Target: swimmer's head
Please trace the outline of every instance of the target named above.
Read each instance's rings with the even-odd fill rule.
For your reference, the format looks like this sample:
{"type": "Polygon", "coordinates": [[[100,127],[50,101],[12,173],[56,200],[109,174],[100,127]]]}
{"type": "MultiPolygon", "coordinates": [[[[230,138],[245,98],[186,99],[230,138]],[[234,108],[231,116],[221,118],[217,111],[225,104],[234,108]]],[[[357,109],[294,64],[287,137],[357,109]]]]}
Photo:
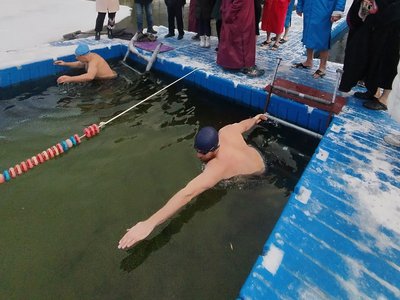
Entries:
{"type": "Polygon", "coordinates": [[[90,50],[88,46],[89,45],[83,44],[82,43],[78,45],[75,51],[75,55],[76,57],[85,55],[90,53],[90,50]]]}
{"type": "Polygon", "coordinates": [[[218,132],[213,127],[207,126],[209,127],[204,127],[200,129],[195,138],[194,147],[197,152],[202,155],[206,155],[208,153],[213,152],[218,149],[219,145],[219,139],[218,132]]]}

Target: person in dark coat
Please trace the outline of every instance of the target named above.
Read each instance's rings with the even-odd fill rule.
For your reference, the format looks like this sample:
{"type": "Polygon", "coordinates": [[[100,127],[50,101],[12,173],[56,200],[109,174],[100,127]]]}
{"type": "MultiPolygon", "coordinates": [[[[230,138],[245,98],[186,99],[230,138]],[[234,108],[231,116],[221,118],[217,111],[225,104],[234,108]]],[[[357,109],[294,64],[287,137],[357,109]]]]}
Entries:
{"type": "Polygon", "coordinates": [[[178,32],[178,40],[182,39],[184,35],[183,22],[183,7],[186,3],[186,1],[184,0],[164,0],[167,7],[168,21],[168,25],[169,31],[167,35],[165,35],[165,38],[173,37],[175,34],[175,18],[176,20],[178,32]]]}
{"type": "Polygon", "coordinates": [[[200,47],[204,47],[209,48],[210,46],[211,27],[210,23],[211,19],[211,14],[213,7],[215,3],[215,0],[196,0],[196,21],[198,29],[197,31],[200,37],[200,47]]]}
{"type": "Polygon", "coordinates": [[[137,24],[137,31],[141,33],[143,32],[143,11],[145,11],[147,23],[147,33],[155,34],[158,32],[153,29],[152,3],[152,0],[135,0],[135,8],[137,24]]]}
{"type": "Polygon", "coordinates": [[[261,76],[265,71],[257,69],[255,65],[256,44],[255,23],[255,16],[254,1],[238,0],[222,0],[221,9],[222,25],[217,57],[217,64],[224,68],[234,70],[240,70],[249,76],[261,76]]]}
{"type": "Polygon", "coordinates": [[[369,101],[363,104],[368,108],[373,109],[381,109],[386,110],[386,101],[394,78],[396,74],[396,67],[399,61],[400,43],[400,0],[375,0],[376,8],[373,13],[368,14],[365,16],[361,15],[363,8],[363,0],[355,0],[349,12],[350,30],[345,52],[344,71],[339,88],[341,91],[348,92],[356,85],[359,80],[363,80],[367,89],[365,93],[355,93],[355,96],[369,101]],[[385,89],[381,97],[378,99],[373,96],[379,88],[385,89]],[[360,18],[364,16],[364,21],[360,18]]]}

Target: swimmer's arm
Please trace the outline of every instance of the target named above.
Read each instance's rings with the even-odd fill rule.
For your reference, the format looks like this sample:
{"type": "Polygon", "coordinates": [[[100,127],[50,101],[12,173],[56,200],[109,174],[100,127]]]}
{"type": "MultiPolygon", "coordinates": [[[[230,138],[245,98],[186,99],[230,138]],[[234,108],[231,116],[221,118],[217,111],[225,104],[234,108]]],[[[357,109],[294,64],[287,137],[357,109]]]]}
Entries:
{"type": "Polygon", "coordinates": [[[97,73],[97,66],[93,64],[89,64],[88,70],[87,73],[81,75],[75,76],[67,76],[65,75],[60,77],[57,81],[59,83],[79,82],[83,82],[92,81],[95,77],[97,73]]]}
{"type": "Polygon", "coordinates": [[[67,62],[60,60],[56,60],[54,63],[55,65],[71,67],[72,68],[84,68],[85,66],[85,64],[81,62],[77,61],[73,62],[67,62]]]}
{"type": "Polygon", "coordinates": [[[267,118],[265,114],[259,114],[251,118],[247,119],[240,122],[236,124],[234,124],[238,126],[241,133],[245,132],[249,130],[255,126],[257,124],[264,120],[264,121],[268,119],[267,118]]]}
{"type": "Polygon", "coordinates": [[[145,238],[153,231],[155,227],[163,223],[171,217],[188,203],[195,197],[214,186],[223,179],[222,174],[223,170],[210,168],[206,168],[203,173],[199,175],[188,183],[184,188],[179,191],[160,209],[145,221],[137,223],[136,225],[129,229],[128,228],[126,233],[119,242],[118,249],[124,249],[129,248],[145,238]]]}
{"type": "Polygon", "coordinates": [[[155,226],[160,225],[172,216],[179,210],[183,207],[195,197],[214,186],[223,179],[218,173],[206,168],[203,173],[200,174],[192,180],[182,189],[178,192],[167,202],[165,206],[149,218],[150,223],[155,226]]]}

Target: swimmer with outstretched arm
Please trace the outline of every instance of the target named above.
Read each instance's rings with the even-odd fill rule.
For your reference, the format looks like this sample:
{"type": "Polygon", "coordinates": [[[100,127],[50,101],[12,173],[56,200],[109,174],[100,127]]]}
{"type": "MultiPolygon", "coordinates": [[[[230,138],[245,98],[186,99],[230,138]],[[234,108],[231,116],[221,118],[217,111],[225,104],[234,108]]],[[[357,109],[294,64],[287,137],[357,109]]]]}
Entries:
{"type": "Polygon", "coordinates": [[[112,79],[117,77],[117,73],[111,69],[107,62],[99,55],[95,53],[90,52],[89,47],[85,44],[79,44],[76,49],[75,53],[77,61],[73,62],[67,62],[60,60],[55,61],[54,64],[61,66],[67,66],[73,68],[85,68],[86,72],[85,74],[74,76],[69,76],[65,75],[61,76],[57,79],[57,83],[84,82],[91,81],[95,79],[112,79]]]}
{"type": "Polygon", "coordinates": [[[242,134],[251,129],[260,122],[268,118],[263,114],[259,114],[254,117],[240,122],[228,125],[222,128],[218,132],[212,127],[205,127],[199,130],[195,138],[194,147],[197,152],[197,157],[206,164],[203,172],[193,179],[183,188],[179,191],[160,209],[146,220],[140,222],[128,229],[126,233],[119,242],[118,249],[126,249],[133,246],[144,239],[159,225],[166,221],[195,197],[214,186],[222,180],[231,178],[240,175],[260,175],[264,173],[266,169],[264,160],[260,153],[254,148],[246,144],[242,134]]]}

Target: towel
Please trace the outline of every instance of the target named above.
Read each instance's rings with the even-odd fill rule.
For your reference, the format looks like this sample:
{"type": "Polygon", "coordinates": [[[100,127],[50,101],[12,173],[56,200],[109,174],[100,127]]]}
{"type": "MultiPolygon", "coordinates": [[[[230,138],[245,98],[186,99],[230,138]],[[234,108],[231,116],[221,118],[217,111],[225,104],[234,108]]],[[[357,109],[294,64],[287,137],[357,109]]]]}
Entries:
{"type": "MultiPolygon", "coordinates": [[[[152,42],[137,42],[135,43],[135,47],[139,48],[144,50],[153,52],[160,43],[161,42],[154,41],[152,42]]],[[[160,49],[160,53],[162,52],[166,52],[174,49],[174,48],[163,44],[160,49]]]]}

